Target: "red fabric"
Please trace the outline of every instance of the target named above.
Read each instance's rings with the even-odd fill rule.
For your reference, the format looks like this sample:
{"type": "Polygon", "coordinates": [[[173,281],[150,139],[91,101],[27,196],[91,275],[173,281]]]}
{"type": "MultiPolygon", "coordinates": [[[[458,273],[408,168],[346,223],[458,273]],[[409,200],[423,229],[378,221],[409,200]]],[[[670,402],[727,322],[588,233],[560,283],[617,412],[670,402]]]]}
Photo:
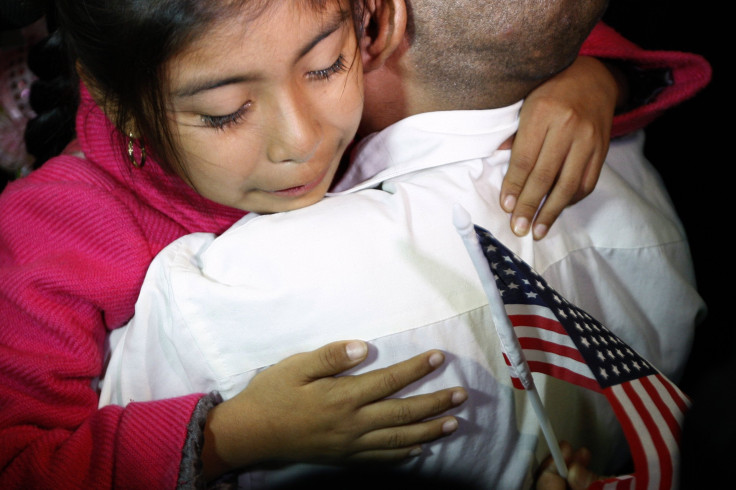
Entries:
{"type": "Polygon", "coordinates": [[[711,67],[703,57],[695,54],[670,51],[647,51],[628,41],[609,26],[599,23],[583,45],[580,54],[605,59],[626,60],[643,69],[668,67],[671,71],[674,83],[666,88],[651,102],[615,117],[612,132],[613,138],[642,128],[651,122],[666,110],[690,98],[709,83],[711,78],[711,67]]]}
{"type": "Polygon", "coordinates": [[[135,301],[147,268],[156,252],[181,235],[197,231],[222,232],[244,213],[207,202],[175,178],[166,175],[151,159],[142,170],[132,169],[110,142],[114,132],[87,96],[77,118],[80,143],[90,161],[68,156],[55,158],[30,176],[10,184],[0,199],[0,459],[0,488],[100,488],[121,487],[172,488],[176,485],[187,426],[200,395],[97,410],[98,397],[90,382],[102,372],[103,344],[107,330],[121,326],[133,315],[135,301]]]}
{"type": "MultiPolygon", "coordinates": [[[[194,193],[179,179],[165,174],[151,158],[142,169],[133,169],[122,155],[122,148],[109,144],[120,137],[86,93],[76,121],[79,140],[88,160],[66,155],[53,159],[28,177],[10,184],[0,198],[0,469],[0,488],[172,488],[176,485],[187,426],[200,395],[97,410],[97,394],[90,384],[102,371],[105,338],[108,331],[124,324],[131,317],[144,274],[157,251],[184,234],[200,231],[221,233],[244,213],[212,203],[194,193]]],[[[631,60],[643,66],[672,65],[676,82],[653,103],[617,118],[615,134],[641,127],[667,107],[685,99],[707,83],[706,64],[693,55],[646,52],[629,43],[604,26],[599,26],[584,47],[583,53],[631,60]]]]}

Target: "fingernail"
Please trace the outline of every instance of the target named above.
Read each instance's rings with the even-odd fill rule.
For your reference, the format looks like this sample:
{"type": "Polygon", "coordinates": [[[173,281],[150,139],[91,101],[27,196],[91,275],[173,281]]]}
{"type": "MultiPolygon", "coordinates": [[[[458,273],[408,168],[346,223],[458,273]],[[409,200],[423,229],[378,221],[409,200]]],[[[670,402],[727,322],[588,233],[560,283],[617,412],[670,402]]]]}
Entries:
{"type": "Polygon", "coordinates": [[[410,457],[414,457],[418,456],[422,454],[422,448],[420,447],[416,447],[411,450],[409,454],[410,457]]]}
{"type": "Polygon", "coordinates": [[[534,231],[533,231],[535,239],[540,239],[545,237],[548,231],[548,227],[546,225],[540,224],[536,224],[534,227],[534,231]]]}
{"type": "Polygon", "coordinates": [[[458,423],[456,419],[452,419],[447,421],[442,425],[442,427],[443,433],[448,434],[454,432],[458,427],[458,423]]]}
{"type": "Polygon", "coordinates": [[[516,203],[516,197],[512,195],[509,195],[504,198],[503,202],[503,206],[504,210],[508,212],[512,212],[515,207],[516,203]]]}
{"type": "Polygon", "coordinates": [[[453,404],[454,405],[458,405],[464,402],[467,398],[467,393],[464,391],[459,390],[452,393],[451,400],[453,404]]]}
{"type": "Polygon", "coordinates": [[[367,345],[363,342],[357,341],[347,343],[346,348],[346,352],[349,359],[354,361],[361,359],[366,355],[367,351],[367,345]]]}
{"type": "Polygon", "coordinates": [[[444,359],[444,356],[440,353],[435,352],[430,356],[429,361],[429,362],[432,367],[436,367],[443,363],[444,359]]]}
{"type": "Polygon", "coordinates": [[[523,236],[527,234],[529,230],[529,220],[526,218],[520,217],[522,218],[517,218],[513,220],[512,228],[513,232],[518,236],[523,236]]]}

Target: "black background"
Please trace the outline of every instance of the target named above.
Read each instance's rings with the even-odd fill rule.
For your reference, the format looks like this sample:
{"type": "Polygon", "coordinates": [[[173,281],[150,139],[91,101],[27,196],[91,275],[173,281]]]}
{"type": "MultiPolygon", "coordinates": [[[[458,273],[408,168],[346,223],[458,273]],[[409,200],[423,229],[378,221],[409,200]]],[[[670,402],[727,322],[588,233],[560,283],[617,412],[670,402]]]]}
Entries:
{"type": "Polygon", "coordinates": [[[709,307],[709,315],[698,333],[692,362],[685,383],[695,383],[701,370],[723,362],[723,358],[733,356],[734,343],[733,324],[729,316],[731,281],[729,275],[734,269],[730,251],[735,240],[728,236],[736,218],[729,195],[736,193],[731,168],[734,159],[732,145],[735,138],[732,134],[733,105],[726,93],[724,40],[728,31],[723,15],[706,6],[712,2],[676,2],[660,0],[612,0],[604,20],[627,38],[648,49],[680,50],[702,54],[711,64],[714,73],[711,83],[693,98],[668,111],[647,128],[646,155],[662,175],[688,233],[700,291],[709,307]],[[704,7],[699,10],[693,9],[696,4],[704,7]],[[690,6],[685,10],[683,3],[690,6]]]}
{"type": "Polygon", "coordinates": [[[693,398],[692,409],[688,412],[683,435],[681,489],[721,488],[732,467],[736,441],[736,337],[729,310],[733,303],[733,257],[730,253],[735,243],[729,230],[733,229],[735,184],[730,170],[734,161],[733,108],[730,93],[726,90],[731,70],[726,69],[726,47],[733,52],[733,42],[726,41],[732,27],[716,2],[682,2],[659,0],[612,0],[604,20],[627,38],[648,49],[678,50],[702,54],[714,68],[711,84],[693,98],[670,110],[647,127],[645,153],[662,175],[688,234],[700,292],[709,307],[708,315],[696,332],[695,343],[681,387],[693,398]]]}

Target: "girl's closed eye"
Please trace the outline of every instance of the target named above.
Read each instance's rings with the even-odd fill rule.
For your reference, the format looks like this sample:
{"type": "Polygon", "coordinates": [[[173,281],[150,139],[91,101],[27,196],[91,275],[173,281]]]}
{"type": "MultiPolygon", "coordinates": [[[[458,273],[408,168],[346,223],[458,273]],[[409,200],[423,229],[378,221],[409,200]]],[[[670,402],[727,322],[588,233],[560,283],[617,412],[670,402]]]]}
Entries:
{"type": "MultiPolygon", "coordinates": [[[[204,114],[200,115],[202,123],[207,127],[219,130],[223,130],[229,127],[240,123],[250,108],[252,102],[248,102],[242,106],[236,111],[230,114],[220,116],[208,115],[204,114]]],[[[307,77],[311,79],[322,80],[329,80],[331,76],[346,71],[348,68],[344,54],[340,54],[335,62],[329,67],[323,69],[311,71],[307,73],[307,77]]]]}
{"type": "Polygon", "coordinates": [[[342,54],[340,54],[335,62],[330,67],[318,70],[308,72],[307,77],[311,79],[322,80],[328,80],[332,75],[346,71],[347,67],[345,56],[342,54]]]}
{"type": "Polygon", "coordinates": [[[230,114],[220,116],[206,115],[202,114],[200,117],[203,124],[208,127],[218,130],[223,130],[230,126],[240,123],[248,111],[252,102],[248,102],[243,105],[236,111],[230,114]]]}

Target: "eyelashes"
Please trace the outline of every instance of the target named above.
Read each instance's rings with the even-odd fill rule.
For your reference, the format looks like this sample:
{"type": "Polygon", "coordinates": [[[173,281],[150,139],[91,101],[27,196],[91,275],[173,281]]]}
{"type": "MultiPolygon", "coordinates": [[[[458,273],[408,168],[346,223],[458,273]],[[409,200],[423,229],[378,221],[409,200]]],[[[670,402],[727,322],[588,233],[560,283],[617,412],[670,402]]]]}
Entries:
{"type": "Polygon", "coordinates": [[[333,65],[327,68],[319,70],[309,72],[307,77],[320,80],[328,80],[333,75],[346,71],[347,65],[344,55],[340,54],[338,58],[333,65]]]}
{"type": "Polygon", "coordinates": [[[220,130],[240,122],[248,111],[252,102],[248,102],[240,107],[236,112],[226,115],[220,116],[200,115],[203,124],[207,127],[220,130]]]}
{"type": "MultiPolygon", "coordinates": [[[[251,108],[252,102],[249,101],[233,113],[221,116],[207,115],[202,114],[199,116],[204,126],[218,130],[223,130],[229,127],[236,125],[241,122],[251,108]]],[[[348,66],[344,55],[340,54],[336,61],[329,67],[322,69],[308,72],[306,76],[308,79],[317,81],[328,80],[334,75],[347,71],[348,66]]]]}

